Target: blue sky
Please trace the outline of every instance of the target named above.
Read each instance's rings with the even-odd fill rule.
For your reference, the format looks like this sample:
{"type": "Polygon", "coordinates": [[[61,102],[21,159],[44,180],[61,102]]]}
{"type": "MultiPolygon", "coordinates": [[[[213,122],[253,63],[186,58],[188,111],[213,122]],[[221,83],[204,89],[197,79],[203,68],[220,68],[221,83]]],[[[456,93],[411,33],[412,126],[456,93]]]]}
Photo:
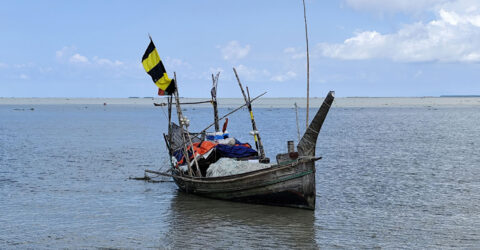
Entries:
{"type": "MultiPolygon", "coordinates": [[[[253,95],[266,91],[268,97],[305,97],[306,83],[305,41],[302,0],[229,1],[225,0],[193,1],[21,1],[3,1],[0,10],[0,97],[104,97],[155,96],[157,89],[141,66],[141,57],[149,42],[148,37],[150,32],[170,77],[176,71],[182,97],[208,97],[212,74],[221,71],[219,97],[241,97],[232,69],[236,67],[244,85],[248,85],[253,95]]],[[[436,96],[446,94],[480,94],[480,0],[344,0],[330,1],[307,0],[307,16],[309,28],[311,96],[323,97],[328,90],[335,90],[338,96],[436,96]]]]}

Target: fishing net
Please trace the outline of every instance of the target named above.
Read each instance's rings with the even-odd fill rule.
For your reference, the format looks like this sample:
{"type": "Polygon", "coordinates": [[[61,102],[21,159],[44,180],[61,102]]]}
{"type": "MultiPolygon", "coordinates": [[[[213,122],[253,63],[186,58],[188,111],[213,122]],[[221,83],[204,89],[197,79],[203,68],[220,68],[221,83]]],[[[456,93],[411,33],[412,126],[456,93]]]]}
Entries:
{"type": "MultiPolygon", "coordinates": [[[[171,131],[169,137],[170,135],[170,146],[172,150],[172,152],[174,152],[180,149],[183,149],[183,143],[182,132],[181,127],[176,124],[172,122],[171,131]]],[[[199,142],[203,141],[205,138],[205,133],[200,134],[198,133],[189,133],[192,141],[192,143],[199,142]]],[[[185,137],[188,138],[188,136],[185,137]]],[[[188,140],[187,143],[189,143],[188,140]]]]}
{"type": "Polygon", "coordinates": [[[218,161],[210,165],[207,171],[206,177],[213,177],[226,176],[244,173],[271,167],[271,164],[264,164],[256,162],[246,161],[239,161],[234,159],[228,158],[220,158],[218,161]]]}

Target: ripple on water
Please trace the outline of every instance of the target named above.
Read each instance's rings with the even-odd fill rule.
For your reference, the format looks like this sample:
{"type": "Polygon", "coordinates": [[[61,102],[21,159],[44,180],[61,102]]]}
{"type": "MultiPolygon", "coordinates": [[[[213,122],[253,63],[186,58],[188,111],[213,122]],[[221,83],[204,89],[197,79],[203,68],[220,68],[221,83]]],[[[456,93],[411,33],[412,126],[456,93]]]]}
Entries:
{"type": "MultiPolygon", "coordinates": [[[[304,249],[327,248],[474,248],[480,246],[480,167],[480,152],[475,146],[480,144],[480,131],[475,121],[480,120],[480,112],[473,108],[440,108],[433,110],[422,108],[333,108],[320,135],[316,153],[324,158],[317,163],[317,209],[313,211],[218,201],[180,193],[173,182],[149,183],[127,179],[131,176],[143,176],[143,169],[166,169],[169,163],[161,132],[166,130],[164,117],[151,107],[121,106],[57,106],[44,105],[33,112],[14,112],[0,105],[0,136],[5,143],[0,145],[0,244],[7,248],[219,248],[293,248],[304,249]]],[[[285,140],[297,140],[295,115],[292,109],[255,109],[255,116],[269,157],[274,160],[276,151],[286,151],[285,140]]],[[[251,135],[237,131],[251,131],[248,112],[231,115],[228,129],[237,139],[252,143],[251,135]]],[[[200,130],[211,121],[211,111],[207,109],[188,110],[186,115],[193,121],[190,130],[200,130]]],[[[299,117],[303,117],[306,109],[300,109],[299,117]]]]}

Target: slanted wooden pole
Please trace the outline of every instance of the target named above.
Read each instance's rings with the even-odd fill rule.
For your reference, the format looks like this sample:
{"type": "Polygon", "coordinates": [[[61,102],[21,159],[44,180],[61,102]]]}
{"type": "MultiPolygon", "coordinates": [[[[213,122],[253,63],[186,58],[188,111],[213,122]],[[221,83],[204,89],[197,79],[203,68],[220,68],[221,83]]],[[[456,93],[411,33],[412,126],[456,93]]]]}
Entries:
{"type": "Polygon", "coordinates": [[[301,138],[300,135],[299,123],[298,114],[298,107],[296,101],[294,104],[295,108],[296,118],[296,124],[297,130],[298,142],[299,142],[301,138]]]}
{"type": "MultiPolygon", "coordinates": [[[[249,97],[248,99],[246,95],[238,75],[236,70],[234,67],[233,70],[237,79],[240,88],[245,101],[247,107],[249,111],[252,124],[253,134],[256,148],[258,152],[260,159],[264,159],[265,155],[258,131],[254,118],[252,110],[251,101],[249,97]]],[[[247,86],[247,90],[248,92],[248,88],[247,86]]]]}
{"type": "Polygon", "coordinates": [[[305,29],[306,43],[307,61],[307,96],[306,115],[306,128],[308,128],[309,124],[309,52],[308,35],[307,26],[306,11],[305,0],[303,0],[304,14],[305,29]]]}
{"type": "MultiPolygon", "coordinates": [[[[169,137],[170,138],[171,132],[171,124],[172,108],[172,101],[173,97],[171,95],[167,98],[168,104],[168,139],[169,137]]],[[[170,139],[169,140],[169,143],[171,143],[170,139]]]]}
{"type": "MultiPolygon", "coordinates": [[[[246,103],[240,106],[228,113],[219,118],[219,121],[222,120],[232,114],[236,112],[242,108],[248,105],[246,103]]],[[[252,99],[251,102],[255,101],[256,100],[266,94],[268,92],[265,92],[261,94],[252,99]]],[[[198,133],[200,134],[204,132],[210,128],[210,127],[214,125],[214,123],[212,123],[200,132],[198,133]]]]}
{"type": "MultiPolygon", "coordinates": [[[[247,105],[246,103],[240,106],[228,113],[219,118],[219,121],[224,119],[230,115],[236,112],[247,105]]],[[[198,133],[191,138],[197,138],[202,134],[207,131],[210,127],[214,126],[214,123],[212,123],[198,133]]],[[[256,100],[266,94],[268,92],[265,92],[261,94],[252,99],[251,102],[255,101],[256,100]]]]}
{"type": "Polygon", "coordinates": [[[217,92],[217,85],[220,72],[218,72],[215,77],[212,73],[212,79],[213,85],[211,91],[212,101],[214,113],[214,118],[215,132],[219,132],[220,131],[218,115],[217,98],[216,94],[217,92]]]}
{"type": "MultiPolygon", "coordinates": [[[[179,123],[181,130],[183,143],[184,151],[184,156],[187,163],[189,174],[191,176],[193,176],[193,172],[188,154],[187,140],[185,137],[185,132],[186,132],[188,139],[188,143],[189,141],[192,150],[193,152],[193,145],[192,145],[187,126],[184,127],[184,122],[182,121],[183,115],[181,110],[178,92],[178,87],[176,75],[176,72],[174,72],[174,80],[176,85],[175,92],[176,107],[179,123]]],[[[195,157],[194,156],[194,160],[196,164],[198,171],[200,171],[195,157]]]]}
{"type": "MultiPolygon", "coordinates": [[[[263,145],[261,139],[260,135],[256,126],[256,124],[253,115],[252,109],[250,108],[250,112],[252,123],[252,127],[255,132],[253,133],[257,136],[258,142],[258,148],[260,152],[260,159],[264,159],[265,157],[265,153],[263,145]]],[[[250,106],[251,107],[251,101],[248,86],[246,86],[247,93],[248,97],[248,102],[250,106]]]]}
{"type": "Polygon", "coordinates": [[[201,171],[199,167],[196,155],[194,150],[192,141],[188,131],[188,129],[185,131],[187,132],[187,136],[189,141],[189,143],[191,147],[193,155],[193,159],[196,167],[196,175],[199,177],[203,176],[201,175],[201,171]]]}
{"type": "Polygon", "coordinates": [[[176,76],[174,72],[174,76],[176,86],[175,89],[176,89],[174,95],[175,95],[176,107],[178,119],[181,131],[183,143],[184,152],[184,156],[187,163],[188,168],[189,176],[193,176],[192,170],[190,165],[190,161],[188,155],[187,145],[184,134],[185,135],[182,119],[183,116],[181,110],[180,103],[178,95],[178,86],[176,80],[176,76]]]}

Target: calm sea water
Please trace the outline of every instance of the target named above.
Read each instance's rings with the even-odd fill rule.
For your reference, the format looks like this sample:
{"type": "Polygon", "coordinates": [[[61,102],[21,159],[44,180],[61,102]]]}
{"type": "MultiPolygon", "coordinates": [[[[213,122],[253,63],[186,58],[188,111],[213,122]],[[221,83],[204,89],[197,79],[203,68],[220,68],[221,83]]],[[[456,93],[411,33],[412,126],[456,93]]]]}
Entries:
{"type": "MultiPolygon", "coordinates": [[[[480,110],[475,108],[335,108],[331,110],[318,141],[317,154],[324,157],[317,164],[317,207],[315,211],[218,201],[181,193],[172,182],[150,183],[128,179],[143,176],[143,169],[165,169],[168,165],[162,133],[166,128],[166,116],[161,108],[142,106],[55,105],[19,106],[2,105],[0,109],[0,248],[235,248],[456,248],[480,248],[480,110]]],[[[277,152],[286,152],[286,140],[297,140],[294,109],[255,109],[255,115],[268,156],[273,160],[277,152]]],[[[249,115],[244,111],[230,116],[229,133],[243,141],[251,142],[249,115]]],[[[192,121],[191,130],[200,130],[212,121],[211,109],[188,109],[184,111],[192,121]]],[[[305,110],[300,110],[300,117],[304,117],[305,110]]],[[[222,115],[230,110],[221,109],[222,115]]]]}

